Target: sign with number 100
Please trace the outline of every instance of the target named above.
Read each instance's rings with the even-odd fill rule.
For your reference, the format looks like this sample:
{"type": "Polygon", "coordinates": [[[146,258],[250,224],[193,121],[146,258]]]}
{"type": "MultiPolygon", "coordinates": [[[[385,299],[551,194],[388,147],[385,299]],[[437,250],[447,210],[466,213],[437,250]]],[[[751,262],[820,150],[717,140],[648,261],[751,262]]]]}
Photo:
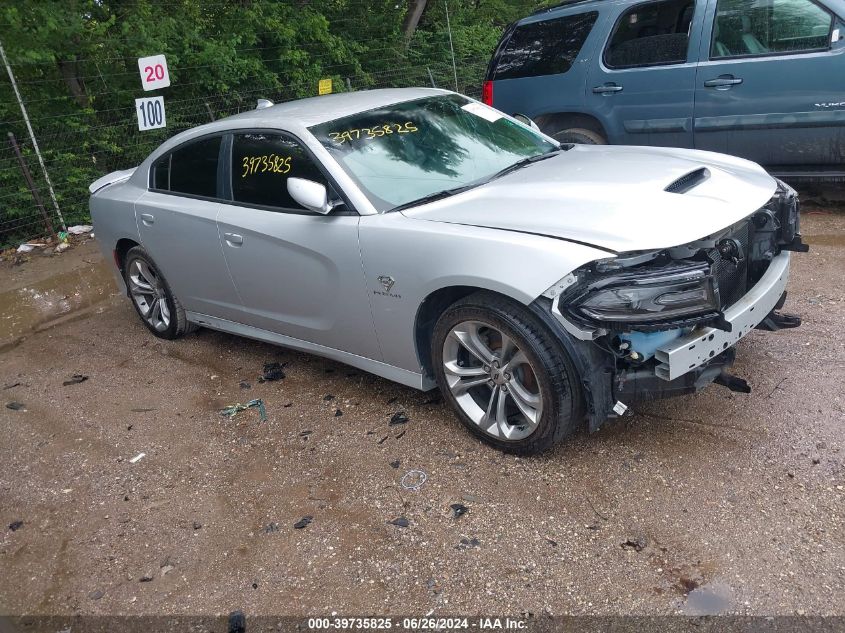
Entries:
{"type": "Polygon", "coordinates": [[[136,99],[135,102],[139,131],[154,129],[166,127],[166,122],[163,98],[162,96],[136,99]]]}
{"type": "Polygon", "coordinates": [[[139,58],[138,63],[143,89],[146,91],[167,87],[171,84],[165,54],[147,57],[139,58]]]}

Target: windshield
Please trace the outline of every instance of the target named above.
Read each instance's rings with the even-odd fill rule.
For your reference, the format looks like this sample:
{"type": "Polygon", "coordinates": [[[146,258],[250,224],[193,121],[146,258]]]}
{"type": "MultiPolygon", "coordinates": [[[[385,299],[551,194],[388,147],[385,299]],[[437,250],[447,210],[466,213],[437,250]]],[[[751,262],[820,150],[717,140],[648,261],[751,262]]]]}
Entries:
{"type": "Polygon", "coordinates": [[[320,141],[381,213],[442,191],[483,182],[518,161],[557,150],[558,146],[524,125],[514,122],[495,110],[456,94],[425,98],[378,108],[311,127],[309,131],[320,141]]]}

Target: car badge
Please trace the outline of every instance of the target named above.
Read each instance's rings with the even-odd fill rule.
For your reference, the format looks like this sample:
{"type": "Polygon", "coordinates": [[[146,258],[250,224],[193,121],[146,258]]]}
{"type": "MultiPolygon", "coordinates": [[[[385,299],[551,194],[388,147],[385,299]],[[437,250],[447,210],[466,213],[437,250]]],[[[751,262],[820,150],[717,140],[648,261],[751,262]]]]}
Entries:
{"type": "Polygon", "coordinates": [[[391,290],[395,283],[395,280],[391,277],[386,275],[382,275],[377,278],[384,288],[385,292],[390,293],[391,290]]]}

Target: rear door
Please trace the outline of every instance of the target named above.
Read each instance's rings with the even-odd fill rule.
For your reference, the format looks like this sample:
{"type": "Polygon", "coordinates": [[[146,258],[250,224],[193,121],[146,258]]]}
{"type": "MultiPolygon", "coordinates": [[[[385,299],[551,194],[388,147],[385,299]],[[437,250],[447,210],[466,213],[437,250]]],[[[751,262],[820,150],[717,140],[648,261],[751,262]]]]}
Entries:
{"type": "Polygon", "coordinates": [[[828,168],[845,163],[845,44],[840,22],[828,8],[813,0],[710,0],[696,90],[695,125],[695,144],[697,148],[737,155],[768,166],[815,165],[828,168]]]}
{"type": "Polygon", "coordinates": [[[157,160],[151,168],[149,189],[134,205],[142,244],[161,271],[186,310],[228,319],[238,316],[240,302],[225,263],[217,235],[216,217],[221,205],[218,201],[222,194],[221,182],[218,176],[223,139],[220,135],[211,135],[184,144],[157,160]]]}
{"type": "Polygon", "coordinates": [[[697,54],[705,3],[692,0],[659,0],[636,4],[623,10],[610,28],[610,34],[603,48],[597,52],[591,63],[586,92],[588,108],[602,123],[612,144],[684,147],[691,148],[693,144],[692,120],[693,116],[697,54]]]}

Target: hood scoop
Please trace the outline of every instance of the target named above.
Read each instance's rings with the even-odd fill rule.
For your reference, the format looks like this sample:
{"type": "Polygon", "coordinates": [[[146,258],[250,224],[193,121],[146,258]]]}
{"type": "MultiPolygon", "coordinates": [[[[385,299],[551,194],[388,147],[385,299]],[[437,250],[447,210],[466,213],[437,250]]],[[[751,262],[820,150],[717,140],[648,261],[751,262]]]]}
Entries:
{"type": "Polygon", "coordinates": [[[670,193],[683,194],[688,192],[710,178],[710,171],[706,168],[700,168],[682,176],[671,183],[663,190],[670,193]]]}

